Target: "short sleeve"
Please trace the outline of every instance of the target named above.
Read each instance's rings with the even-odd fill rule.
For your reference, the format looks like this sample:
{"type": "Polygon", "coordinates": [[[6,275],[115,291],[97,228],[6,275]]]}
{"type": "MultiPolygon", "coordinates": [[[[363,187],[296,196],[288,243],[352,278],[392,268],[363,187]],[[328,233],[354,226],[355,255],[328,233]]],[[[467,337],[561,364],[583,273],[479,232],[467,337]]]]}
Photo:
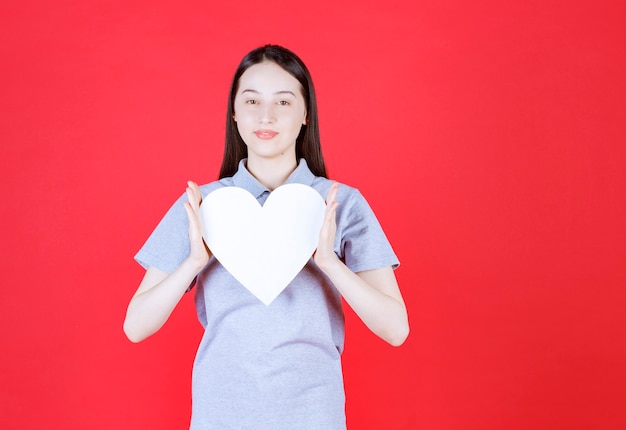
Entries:
{"type": "Polygon", "coordinates": [[[339,242],[339,250],[338,255],[353,272],[377,269],[389,266],[394,268],[398,267],[399,261],[373,211],[365,199],[358,190],[349,188],[349,196],[343,196],[346,200],[340,203],[337,214],[337,234],[339,242]]]}
{"type": "Polygon", "coordinates": [[[187,200],[184,194],[175,202],[162,219],[139,251],[135,256],[135,260],[146,269],[151,266],[168,273],[173,271],[189,256],[190,248],[188,234],[188,222],[183,203],[187,200]]]}

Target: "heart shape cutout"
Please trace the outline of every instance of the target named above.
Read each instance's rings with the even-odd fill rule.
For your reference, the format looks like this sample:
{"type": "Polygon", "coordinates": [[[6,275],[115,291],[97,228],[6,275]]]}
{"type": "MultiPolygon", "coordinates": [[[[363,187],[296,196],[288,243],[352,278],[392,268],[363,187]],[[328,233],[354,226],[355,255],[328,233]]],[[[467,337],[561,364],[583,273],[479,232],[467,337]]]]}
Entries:
{"type": "Polygon", "coordinates": [[[300,271],[311,257],[317,246],[326,206],[320,194],[311,187],[301,184],[285,184],[275,189],[269,196],[263,206],[245,189],[231,186],[220,188],[212,192],[203,199],[200,209],[200,214],[204,240],[215,257],[230,274],[267,306],[281,293],[300,271]]]}

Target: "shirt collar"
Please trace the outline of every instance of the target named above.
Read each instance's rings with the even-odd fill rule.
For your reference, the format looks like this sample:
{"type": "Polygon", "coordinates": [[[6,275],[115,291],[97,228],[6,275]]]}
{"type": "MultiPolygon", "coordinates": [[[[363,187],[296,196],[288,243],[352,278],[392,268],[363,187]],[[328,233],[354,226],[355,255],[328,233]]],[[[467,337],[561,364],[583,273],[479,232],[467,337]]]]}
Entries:
{"type": "MultiPolygon", "coordinates": [[[[247,158],[243,158],[239,163],[237,172],[233,176],[233,182],[235,186],[243,188],[247,190],[257,198],[266,191],[270,190],[262,184],[247,170],[246,165],[247,158]]],[[[306,160],[302,158],[294,171],[293,171],[285,182],[285,184],[292,183],[298,183],[311,186],[315,178],[315,176],[308,167],[306,160]]]]}

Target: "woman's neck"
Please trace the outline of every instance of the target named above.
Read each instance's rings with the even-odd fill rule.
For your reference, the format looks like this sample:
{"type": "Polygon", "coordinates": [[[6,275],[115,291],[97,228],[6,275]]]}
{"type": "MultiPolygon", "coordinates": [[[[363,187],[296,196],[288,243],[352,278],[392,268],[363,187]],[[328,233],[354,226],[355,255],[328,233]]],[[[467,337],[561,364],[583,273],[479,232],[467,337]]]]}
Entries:
{"type": "Polygon", "coordinates": [[[281,159],[274,159],[270,160],[266,159],[262,159],[255,157],[249,158],[246,163],[246,168],[257,180],[271,191],[283,184],[297,167],[297,161],[295,157],[291,158],[281,157],[281,159]]]}

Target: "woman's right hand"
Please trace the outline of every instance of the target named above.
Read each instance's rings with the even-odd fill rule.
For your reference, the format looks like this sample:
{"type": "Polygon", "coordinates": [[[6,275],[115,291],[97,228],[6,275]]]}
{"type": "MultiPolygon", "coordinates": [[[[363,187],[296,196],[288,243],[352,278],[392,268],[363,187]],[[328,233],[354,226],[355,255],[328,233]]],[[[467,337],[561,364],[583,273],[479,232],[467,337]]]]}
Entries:
{"type": "Polygon", "coordinates": [[[202,197],[199,187],[196,183],[189,181],[186,191],[188,199],[184,204],[189,223],[190,255],[172,273],[167,273],[155,267],[149,267],[132,299],[129,304],[124,324],[124,330],[129,339],[134,342],[138,342],[150,336],[161,328],[168,318],[197,275],[207,263],[211,255],[203,240],[200,219],[200,205],[202,197]]]}
{"type": "Polygon", "coordinates": [[[192,181],[188,181],[188,186],[186,190],[188,201],[184,203],[189,223],[189,229],[190,251],[189,260],[197,266],[199,270],[206,265],[211,255],[210,251],[203,240],[200,219],[200,205],[202,200],[202,196],[198,185],[192,181]]]}

